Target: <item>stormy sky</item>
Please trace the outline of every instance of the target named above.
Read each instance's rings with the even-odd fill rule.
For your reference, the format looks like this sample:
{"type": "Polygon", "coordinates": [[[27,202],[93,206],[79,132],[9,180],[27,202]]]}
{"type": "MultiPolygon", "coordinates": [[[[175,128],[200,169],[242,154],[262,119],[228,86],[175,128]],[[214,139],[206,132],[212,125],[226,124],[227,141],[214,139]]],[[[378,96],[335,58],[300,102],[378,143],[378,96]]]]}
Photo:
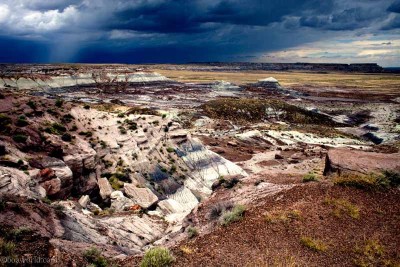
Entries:
{"type": "Polygon", "coordinates": [[[383,66],[400,66],[400,0],[123,0],[0,0],[0,62],[47,62],[136,63],[165,62],[178,63],[198,61],[241,61],[264,62],[334,62],[345,63],[376,62],[383,66]]]}

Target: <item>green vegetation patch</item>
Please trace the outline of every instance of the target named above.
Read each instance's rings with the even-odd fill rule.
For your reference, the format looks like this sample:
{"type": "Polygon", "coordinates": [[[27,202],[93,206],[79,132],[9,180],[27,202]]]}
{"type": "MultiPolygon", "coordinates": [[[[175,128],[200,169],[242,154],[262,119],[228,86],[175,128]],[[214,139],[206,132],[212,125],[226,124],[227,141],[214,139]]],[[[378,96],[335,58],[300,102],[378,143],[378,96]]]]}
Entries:
{"type": "Polygon", "coordinates": [[[159,247],[156,247],[149,249],[145,254],[140,264],[140,267],[164,267],[171,266],[175,259],[167,248],[159,247]]]}
{"type": "Polygon", "coordinates": [[[61,135],[67,131],[66,127],[58,123],[51,123],[50,125],[45,128],[45,132],[49,133],[50,134],[61,135]]]}
{"type": "Polygon", "coordinates": [[[85,251],[83,255],[86,260],[91,264],[94,266],[99,267],[106,267],[109,265],[106,259],[102,256],[100,251],[96,248],[93,247],[85,251]]]}
{"type": "Polygon", "coordinates": [[[17,134],[13,136],[13,140],[18,143],[26,143],[27,139],[28,139],[28,137],[22,134],[17,134]]]}
{"type": "Polygon", "coordinates": [[[319,181],[318,180],[318,179],[314,173],[311,172],[307,173],[307,174],[303,176],[303,182],[319,181]]]}
{"type": "Polygon", "coordinates": [[[234,222],[239,221],[242,219],[244,214],[246,210],[245,206],[241,205],[235,205],[232,210],[224,213],[222,215],[221,225],[226,226],[227,226],[234,222]]]}

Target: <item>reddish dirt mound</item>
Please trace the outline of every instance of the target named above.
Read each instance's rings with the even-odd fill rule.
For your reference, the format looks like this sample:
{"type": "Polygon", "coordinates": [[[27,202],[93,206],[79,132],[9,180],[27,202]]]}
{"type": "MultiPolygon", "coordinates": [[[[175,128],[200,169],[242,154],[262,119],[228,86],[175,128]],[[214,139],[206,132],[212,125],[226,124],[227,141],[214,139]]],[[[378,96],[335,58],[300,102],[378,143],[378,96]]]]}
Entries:
{"type": "MultiPolygon", "coordinates": [[[[176,259],[175,266],[289,266],[349,266],[366,261],[372,264],[367,266],[382,266],[385,262],[394,264],[399,262],[400,232],[398,225],[400,207],[392,204],[400,202],[400,194],[399,190],[379,191],[369,192],[351,188],[345,188],[325,183],[314,183],[303,186],[298,186],[290,190],[262,200],[263,205],[248,210],[242,220],[225,227],[219,227],[210,233],[184,242],[173,250],[176,259]],[[302,237],[321,241],[325,251],[315,251],[301,243],[302,237]],[[265,215],[270,212],[270,216],[265,215]]],[[[137,257],[134,262],[138,262],[137,257]]]]}

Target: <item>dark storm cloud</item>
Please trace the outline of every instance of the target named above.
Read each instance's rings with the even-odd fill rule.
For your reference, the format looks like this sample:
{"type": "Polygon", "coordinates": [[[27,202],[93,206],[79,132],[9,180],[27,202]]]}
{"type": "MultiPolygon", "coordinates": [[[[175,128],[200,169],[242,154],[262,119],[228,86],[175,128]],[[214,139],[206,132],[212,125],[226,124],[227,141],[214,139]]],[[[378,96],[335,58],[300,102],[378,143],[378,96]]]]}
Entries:
{"type": "Polygon", "coordinates": [[[40,60],[45,60],[129,62],[169,61],[174,62],[214,60],[234,60],[240,58],[253,59],[256,54],[271,51],[280,51],[307,43],[316,42],[332,36],[347,36],[350,30],[353,36],[362,36],[367,33],[377,35],[395,31],[400,27],[399,0],[351,0],[179,0],[54,0],[50,1],[36,0],[2,0],[0,4],[0,37],[1,47],[19,47],[21,54],[16,50],[1,58],[2,61],[37,60],[34,56],[27,55],[23,50],[30,43],[40,60]],[[6,36],[8,41],[4,44],[6,36]]]}
{"type": "Polygon", "coordinates": [[[398,0],[394,2],[388,7],[387,11],[396,13],[400,13],[400,0],[398,0]]]}

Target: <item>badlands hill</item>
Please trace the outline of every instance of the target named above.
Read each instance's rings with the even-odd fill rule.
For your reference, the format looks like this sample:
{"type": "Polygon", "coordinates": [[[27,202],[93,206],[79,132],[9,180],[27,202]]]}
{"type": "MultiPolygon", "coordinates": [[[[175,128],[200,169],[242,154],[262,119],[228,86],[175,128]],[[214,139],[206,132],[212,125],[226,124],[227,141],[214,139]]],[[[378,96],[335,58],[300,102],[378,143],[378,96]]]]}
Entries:
{"type": "Polygon", "coordinates": [[[400,178],[399,129],[400,108],[396,97],[388,93],[383,100],[342,97],[344,89],[331,91],[331,98],[285,86],[269,75],[250,83],[236,84],[230,81],[181,82],[136,66],[28,66],[9,66],[3,73],[0,94],[0,257],[11,264],[22,260],[37,264],[45,258],[45,266],[235,266],[397,266],[400,258],[399,251],[398,207],[400,178]]]}

